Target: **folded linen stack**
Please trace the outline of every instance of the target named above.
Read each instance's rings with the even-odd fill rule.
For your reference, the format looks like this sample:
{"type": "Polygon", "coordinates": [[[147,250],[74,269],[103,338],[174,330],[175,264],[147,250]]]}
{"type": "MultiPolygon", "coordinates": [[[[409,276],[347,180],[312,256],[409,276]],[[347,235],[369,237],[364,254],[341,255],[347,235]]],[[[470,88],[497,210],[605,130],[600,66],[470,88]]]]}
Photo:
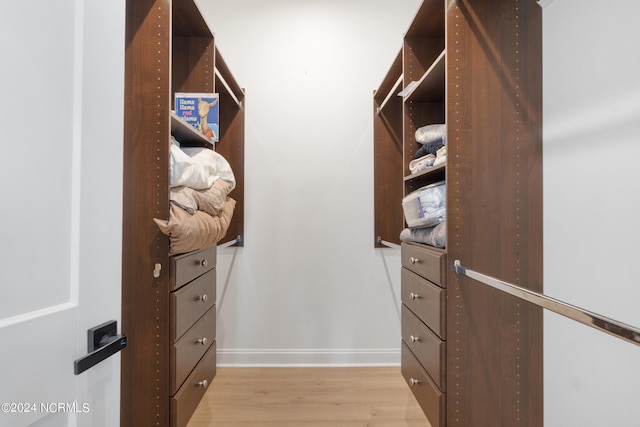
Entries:
{"type": "Polygon", "coordinates": [[[431,124],[423,126],[416,130],[415,134],[415,138],[420,148],[414,153],[414,160],[410,162],[409,168],[412,174],[425,170],[429,168],[443,163],[446,157],[446,124],[431,124]]]}
{"type": "Polygon", "coordinates": [[[412,242],[425,244],[439,248],[446,248],[446,221],[443,221],[435,226],[422,228],[404,228],[400,234],[400,240],[403,242],[412,242]]]}

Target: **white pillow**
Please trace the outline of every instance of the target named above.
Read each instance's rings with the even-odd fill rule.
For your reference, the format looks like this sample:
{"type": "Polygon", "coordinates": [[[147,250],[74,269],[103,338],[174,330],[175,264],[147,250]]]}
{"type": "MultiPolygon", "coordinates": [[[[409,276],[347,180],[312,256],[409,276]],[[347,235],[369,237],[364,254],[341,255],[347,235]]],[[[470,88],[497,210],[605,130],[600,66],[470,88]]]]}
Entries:
{"type": "Polygon", "coordinates": [[[218,177],[233,184],[231,189],[235,188],[236,182],[234,174],[230,165],[226,159],[220,154],[210,149],[199,147],[184,147],[182,150],[192,158],[197,163],[208,170],[209,174],[217,179],[218,177]]]}
{"type": "Polygon", "coordinates": [[[185,186],[195,189],[208,189],[215,181],[215,176],[210,174],[209,168],[191,157],[181,149],[172,136],[170,147],[170,156],[169,167],[170,187],[185,186]]]}

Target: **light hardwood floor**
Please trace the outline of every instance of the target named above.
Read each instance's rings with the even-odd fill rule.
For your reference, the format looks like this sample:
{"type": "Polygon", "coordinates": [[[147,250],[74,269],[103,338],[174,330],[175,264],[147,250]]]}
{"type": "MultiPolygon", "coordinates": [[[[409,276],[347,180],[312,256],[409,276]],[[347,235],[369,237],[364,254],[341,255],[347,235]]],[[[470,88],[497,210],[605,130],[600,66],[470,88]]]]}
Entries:
{"type": "Polygon", "coordinates": [[[417,426],[426,427],[430,426],[401,375],[399,367],[329,368],[311,368],[288,367],[284,368],[219,368],[216,376],[189,423],[187,427],[231,426],[312,427],[327,426],[362,427],[366,426],[387,427],[417,426]]]}

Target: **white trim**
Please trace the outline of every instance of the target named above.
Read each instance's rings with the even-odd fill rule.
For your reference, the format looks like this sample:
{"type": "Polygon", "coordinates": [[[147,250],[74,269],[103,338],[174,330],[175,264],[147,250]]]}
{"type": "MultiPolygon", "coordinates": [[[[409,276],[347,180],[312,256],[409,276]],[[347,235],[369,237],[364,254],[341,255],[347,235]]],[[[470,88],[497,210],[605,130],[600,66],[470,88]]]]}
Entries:
{"type": "Polygon", "coordinates": [[[33,320],[50,315],[65,311],[67,310],[76,309],[78,306],[77,302],[71,301],[73,302],[68,302],[25,313],[20,314],[2,319],[0,319],[0,329],[33,320]]]}
{"type": "Polygon", "coordinates": [[[80,246],[81,214],[81,195],[82,173],[81,169],[82,151],[82,134],[83,102],[82,104],[84,58],[83,54],[84,44],[84,2],[76,0],[75,5],[74,72],[73,112],[71,162],[71,188],[70,227],[71,231],[70,258],[70,291],[71,301],[79,302],[80,282],[80,246]]]}
{"type": "Polygon", "coordinates": [[[217,366],[251,367],[256,366],[284,367],[291,366],[330,366],[334,367],[345,366],[400,366],[400,348],[374,349],[222,349],[218,348],[217,353],[217,366]]]}
{"type": "Polygon", "coordinates": [[[555,0],[537,0],[539,5],[543,8],[547,7],[550,4],[555,0]]]}

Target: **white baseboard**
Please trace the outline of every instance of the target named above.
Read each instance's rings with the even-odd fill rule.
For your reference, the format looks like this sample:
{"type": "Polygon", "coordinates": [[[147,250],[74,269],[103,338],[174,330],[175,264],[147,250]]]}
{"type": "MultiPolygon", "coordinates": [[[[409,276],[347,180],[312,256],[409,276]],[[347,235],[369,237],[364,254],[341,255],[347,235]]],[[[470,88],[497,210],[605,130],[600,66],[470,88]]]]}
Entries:
{"type": "Polygon", "coordinates": [[[267,366],[276,367],[299,366],[337,367],[350,366],[400,366],[400,349],[396,348],[388,349],[231,349],[217,348],[217,365],[223,367],[232,367],[267,366]]]}

